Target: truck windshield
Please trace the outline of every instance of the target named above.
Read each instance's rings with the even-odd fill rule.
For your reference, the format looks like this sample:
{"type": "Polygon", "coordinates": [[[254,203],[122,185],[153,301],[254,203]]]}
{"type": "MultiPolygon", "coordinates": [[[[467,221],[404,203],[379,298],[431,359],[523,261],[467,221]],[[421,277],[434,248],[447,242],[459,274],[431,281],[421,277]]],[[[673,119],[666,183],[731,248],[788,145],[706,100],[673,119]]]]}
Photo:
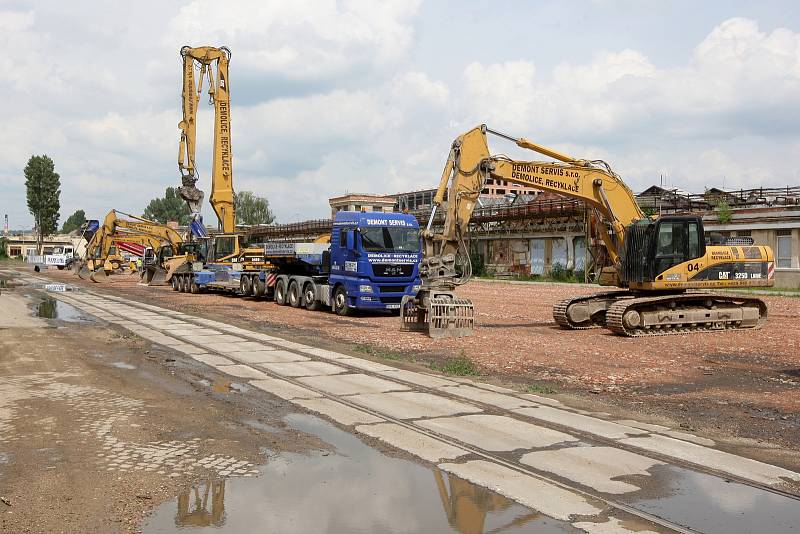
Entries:
{"type": "Polygon", "coordinates": [[[419,252],[419,234],[417,229],[413,228],[385,227],[369,227],[361,229],[362,242],[364,250],[368,252],[394,252],[398,251],[407,252],[419,252]]]}

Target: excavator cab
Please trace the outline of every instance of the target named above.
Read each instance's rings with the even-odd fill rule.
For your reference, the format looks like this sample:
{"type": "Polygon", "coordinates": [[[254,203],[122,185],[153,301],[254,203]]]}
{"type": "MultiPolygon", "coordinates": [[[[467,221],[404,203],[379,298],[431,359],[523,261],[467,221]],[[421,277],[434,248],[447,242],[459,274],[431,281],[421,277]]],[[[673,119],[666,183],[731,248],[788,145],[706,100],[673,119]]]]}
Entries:
{"type": "Polygon", "coordinates": [[[703,224],[701,218],[694,216],[664,216],[657,220],[643,219],[631,224],[626,230],[622,261],[623,282],[652,282],[662,273],[674,266],[705,255],[705,244],[703,224]]]}

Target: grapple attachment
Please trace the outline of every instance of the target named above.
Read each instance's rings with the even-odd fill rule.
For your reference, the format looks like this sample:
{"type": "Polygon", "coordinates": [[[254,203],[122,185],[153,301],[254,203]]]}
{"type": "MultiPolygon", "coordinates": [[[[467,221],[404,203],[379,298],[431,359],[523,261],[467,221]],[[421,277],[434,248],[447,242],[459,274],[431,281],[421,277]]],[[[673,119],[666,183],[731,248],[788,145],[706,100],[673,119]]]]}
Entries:
{"type": "Polygon", "coordinates": [[[456,338],[472,335],[474,328],[474,307],[471,300],[458,297],[449,292],[437,292],[423,296],[419,295],[416,299],[412,297],[404,297],[401,307],[402,330],[411,331],[427,331],[429,336],[434,339],[447,337],[456,338]]]}

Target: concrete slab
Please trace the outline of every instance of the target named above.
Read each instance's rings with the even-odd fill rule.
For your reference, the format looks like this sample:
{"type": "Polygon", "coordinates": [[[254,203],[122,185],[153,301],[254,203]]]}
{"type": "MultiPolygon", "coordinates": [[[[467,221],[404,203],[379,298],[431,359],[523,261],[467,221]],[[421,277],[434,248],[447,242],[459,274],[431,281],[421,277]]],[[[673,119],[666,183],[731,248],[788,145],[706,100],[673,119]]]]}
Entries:
{"type": "Polygon", "coordinates": [[[668,427],[660,425],[644,423],[632,420],[619,420],[618,423],[650,431],[650,432],[662,434],[671,437],[698,444],[712,447],[717,444],[713,440],[692,434],[673,430],[668,427]]]}
{"type": "Polygon", "coordinates": [[[535,406],[532,402],[512,396],[498,393],[467,385],[459,385],[452,387],[443,387],[439,390],[443,392],[461,397],[473,401],[492,405],[501,408],[509,410],[522,407],[535,406]]]}
{"type": "Polygon", "coordinates": [[[376,393],[396,390],[409,390],[407,386],[387,380],[362,374],[341,374],[343,375],[322,376],[302,378],[299,380],[309,386],[326,392],[335,395],[350,395],[362,393],[376,393]]]}
{"type": "Polygon", "coordinates": [[[578,441],[578,438],[565,433],[524,422],[509,417],[493,415],[478,414],[456,417],[431,419],[420,421],[416,424],[435,432],[488,451],[510,451],[518,449],[524,449],[548,447],[558,443],[578,441]]]}
{"type": "Polygon", "coordinates": [[[639,526],[635,525],[631,528],[627,527],[623,522],[616,518],[612,517],[605,522],[599,523],[585,521],[572,523],[573,526],[589,534],[623,534],[627,533],[644,534],[658,534],[653,530],[642,530],[639,526]]]}
{"type": "Polygon", "coordinates": [[[347,426],[357,424],[368,424],[382,422],[384,420],[376,416],[328,398],[303,399],[294,399],[292,402],[313,412],[324,415],[341,424],[347,426]]]}
{"type": "Polygon", "coordinates": [[[327,362],[309,361],[307,362],[264,363],[259,365],[259,367],[283,376],[296,377],[306,377],[326,375],[334,375],[345,372],[345,368],[327,362]]]}
{"type": "Polygon", "coordinates": [[[264,350],[268,350],[275,347],[273,347],[264,343],[253,341],[243,341],[229,344],[225,350],[226,351],[249,351],[264,350]]]}
{"type": "Polygon", "coordinates": [[[381,423],[374,425],[361,425],[356,427],[356,431],[376,438],[390,445],[431,462],[438,462],[444,459],[454,459],[466,455],[468,451],[446,443],[409,428],[393,423],[381,423]]]}
{"type": "Polygon", "coordinates": [[[382,393],[354,395],[348,398],[356,403],[383,414],[400,419],[414,419],[426,417],[437,417],[453,415],[460,413],[480,413],[481,409],[470,404],[454,401],[440,396],[427,393],[398,391],[382,393]]]}
{"type": "Polygon", "coordinates": [[[558,424],[570,428],[608,438],[617,439],[629,437],[629,435],[642,435],[648,433],[643,430],[612,422],[547,406],[540,406],[535,408],[523,408],[511,410],[515,413],[528,416],[533,418],[558,424]]]}
{"type": "Polygon", "coordinates": [[[655,435],[648,437],[638,437],[619,440],[621,443],[686,461],[763,484],[772,485],[783,483],[784,479],[800,481],[800,473],[696,444],[669,437],[655,435]]]}
{"type": "Polygon", "coordinates": [[[242,363],[253,364],[279,362],[293,362],[308,361],[309,358],[290,352],[276,349],[276,350],[242,351],[234,352],[223,351],[223,354],[242,363]]]}
{"type": "Polygon", "coordinates": [[[270,343],[277,346],[287,349],[298,350],[309,348],[310,346],[286,340],[277,339],[275,340],[271,340],[270,343]]]}
{"type": "Polygon", "coordinates": [[[592,503],[585,497],[531,476],[485,460],[474,460],[462,464],[448,463],[440,464],[439,468],[487,488],[553,518],[568,521],[571,516],[594,515],[603,511],[600,503],[592,503]]]}
{"type": "Polygon", "coordinates": [[[473,385],[477,387],[498,393],[511,394],[517,393],[515,390],[491,384],[478,382],[474,382],[473,385]]]}
{"type": "Polygon", "coordinates": [[[341,359],[352,359],[352,356],[337,352],[329,350],[313,347],[308,348],[300,349],[298,351],[308,354],[319,357],[325,359],[330,359],[334,360],[341,359]]]}
{"type": "Polygon", "coordinates": [[[555,406],[562,406],[561,402],[555,399],[550,398],[532,394],[522,394],[518,397],[528,400],[535,402],[533,403],[555,406]]]}
{"type": "Polygon", "coordinates": [[[227,374],[241,378],[256,379],[264,379],[271,378],[267,374],[252,367],[240,364],[236,364],[232,365],[223,365],[215,366],[218,370],[227,374]]]}
{"type": "Polygon", "coordinates": [[[191,357],[196,360],[204,363],[211,366],[219,366],[232,365],[236,363],[232,361],[220,356],[211,354],[196,354],[191,357]]]}
{"type": "Polygon", "coordinates": [[[355,357],[341,363],[360,369],[379,373],[396,370],[397,368],[392,367],[368,360],[355,357]]]}
{"type": "Polygon", "coordinates": [[[300,399],[322,398],[321,394],[286,381],[279,379],[269,378],[261,380],[252,380],[249,382],[252,386],[287,400],[300,399]]]}
{"type": "Polygon", "coordinates": [[[179,345],[174,344],[169,346],[172,349],[188,355],[202,354],[205,353],[204,349],[190,344],[183,343],[179,345]]]}
{"type": "Polygon", "coordinates": [[[257,339],[263,341],[273,341],[281,339],[279,338],[262,333],[252,332],[251,332],[247,335],[251,338],[257,339]]]}
{"type": "Polygon", "coordinates": [[[434,388],[439,387],[456,385],[456,383],[448,380],[425,374],[401,369],[393,369],[389,371],[381,372],[380,374],[388,378],[401,380],[407,382],[420,386],[434,388]]]}
{"type": "Polygon", "coordinates": [[[605,493],[620,494],[638,491],[642,487],[632,484],[612,479],[624,476],[635,475],[650,475],[648,470],[656,465],[664,465],[663,462],[613,447],[571,447],[563,449],[531,452],[522,456],[521,462],[537,469],[549,472],[605,493]]]}
{"type": "Polygon", "coordinates": [[[212,351],[224,353],[237,351],[252,350],[260,350],[249,348],[247,349],[243,348],[238,348],[236,345],[239,343],[227,342],[207,342],[204,340],[202,341],[197,341],[197,344],[207,350],[212,351]]]}

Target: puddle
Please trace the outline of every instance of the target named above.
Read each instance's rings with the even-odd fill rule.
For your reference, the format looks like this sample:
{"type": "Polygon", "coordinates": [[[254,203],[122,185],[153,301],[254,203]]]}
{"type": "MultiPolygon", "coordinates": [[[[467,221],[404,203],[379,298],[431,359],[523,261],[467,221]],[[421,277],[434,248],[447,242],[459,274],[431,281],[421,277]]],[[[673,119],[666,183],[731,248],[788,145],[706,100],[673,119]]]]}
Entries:
{"type": "Polygon", "coordinates": [[[287,425],[300,431],[315,435],[330,445],[334,452],[314,451],[307,455],[283,453],[272,457],[260,469],[260,477],[208,481],[183,493],[175,500],[159,506],[142,525],[142,533],[170,533],[192,529],[197,532],[251,532],[402,533],[419,532],[432,533],[531,532],[578,532],[567,523],[547,518],[498,494],[432,467],[387,456],[364,444],[356,437],[312,416],[295,414],[285,418],[287,425]]]}
{"type": "Polygon", "coordinates": [[[131,369],[136,369],[136,366],[123,362],[115,362],[111,365],[117,368],[124,369],[133,370],[131,369]]]}
{"type": "Polygon", "coordinates": [[[12,458],[12,453],[2,452],[0,452],[0,464],[9,464],[12,458]]]}
{"type": "Polygon", "coordinates": [[[798,524],[797,501],[780,495],[734,482],[727,482],[720,478],[676,467],[655,468],[666,471],[667,475],[659,478],[669,481],[665,484],[664,495],[657,498],[627,501],[634,507],[707,534],[750,533],[759,534],[768,530],[770,534],[796,533],[798,524]]]}
{"type": "Polygon", "coordinates": [[[269,433],[276,434],[281,432],[281,430],[266,424],[257,420],[244,420],[243,423],[253,428],[269,433]]]}
{"type": "Polygon", "coordinates": [[[37,305],[36,316],[49,319],[57,319],[68,322],[93,322],[93,320],[85,315],[78,309],[66,303],[53,298],[45,296],[43,300],[37,305]]]}

